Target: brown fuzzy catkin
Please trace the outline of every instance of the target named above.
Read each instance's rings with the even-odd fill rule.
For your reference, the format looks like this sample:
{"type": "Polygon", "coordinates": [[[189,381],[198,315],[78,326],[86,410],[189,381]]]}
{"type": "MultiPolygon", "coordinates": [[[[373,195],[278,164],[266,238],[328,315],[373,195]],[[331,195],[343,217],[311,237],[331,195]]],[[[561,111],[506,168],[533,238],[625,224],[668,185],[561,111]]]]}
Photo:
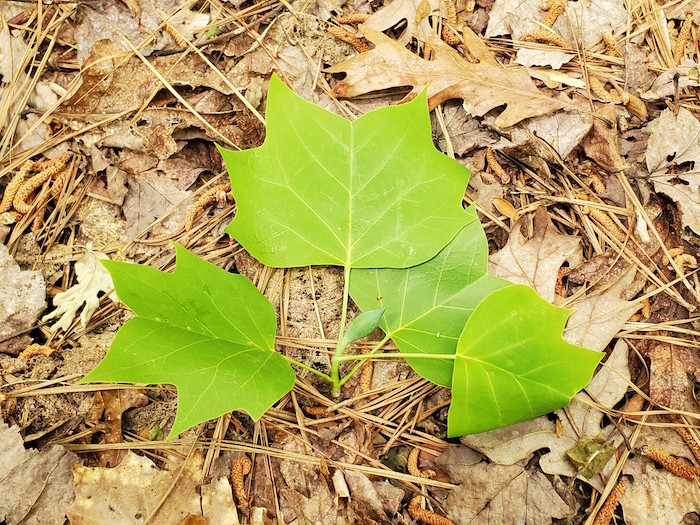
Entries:
{"type": "Polygon", "coordinates": [[[542,9],[548,11],[543,21],[543,25],[551,28],[563,11],[565,6],[563,0],[547,0],[542,9]]]}
{"type": "Polygon", "coordinates": [[[700,479],[700,468],[694,466],[669,454],[665,451],[657,447],[651,446],[646,446],[642,448],[642,454],[648,457],[661,465],[674,475],[690,480],[700,479]]]}
{"type": "Polygon", "coordinates": [[[617,41],[613,34],[611,30],[607,30],[602,33],[602,39],[606,47],[607,53],[612,56],[621,56],[618,50],[618,46],[617,41]]]}
{"type": "Polygon", "coordinates": [[[231,478],[233,490],[239,505],[244,508],[249,508],[250,502],[246,496],[244,482],[244,477],[249,474],[252,468],[252,461],[245,455],[241,455],[233,462],[231,473],[231,478]]]}
{"type": "Polygon", "coordinates": [[[684,249],[683,245],[678,247],[668,249],[668,254],[664,254],[662,258],[662,265],[666,265],[670,264],[670,260],[675,258],[680,255],[684,253],[684,249]]]}
{"type": "Polygon", "coordinates": [[[428,469],[422,471],[418,466],[418,461],[420,453],[420,449],[418,447],[414,447],[411,451],[408,457],[407,464],[407,469],[409,473],[413,476],[427,479],[431,478],[435,475],[435,471],[428,469]]]}
{"type": "Polygon", "coordinates": [[[373,363],[369,360],[363,363],[360,370],[360,381],[359,379],[361,393],[368,393],[371,389],[371,385],[373,373],[373,363]]]}
{"type": "Polygon", "coordinates": [[[673,259],[677,267],[682,270],[686,266],[693,266],[691,267],[697,266],[697,259],[693,255],[687,254],[680,254],[673,259]]]}
{"type": "Polygon", "coordinates": [[[171,37],[177,46],[181,48],[186,48],[188,44],[187,40],[169,23],[165,21],[164,29],[171,37]]]}
{"type": "Polygon", "coordinates": [[[590,207],[587,211],[583,210],[604,227],[607,232],[621,242],[626,241],[626,235],[617,225],[606,212],[597,208],[590,207]]]}
{"type": "Polygon", "coordinates": [[[594,94],[600,101],[605,102],[622,103],[622,98],[616,94],[607,91],[599,80],[599,79],[593,76],[589,76],[589,85],[591,90],[594,94]]]}
{"type": "Polygon", "coordinates": [[[304,406],[303,408],[304,412],[305,412],[309,415],[317,417],[321,417],[326,415],[326,407],[322,406],[304,406]]]}
{"type": "Polygon", "coordinates": [[[612,490],[607,499],[594,520],[593,525],[609,525],[614,515],[615,510],[617,507],[621,498],[625,491],[627,484],[626,478],[621,478],[612,490]]]}
{"type": "Polygon", "coordinates": [[[206,206],[215,201],[221,192],[228,194],[231,190],[231,186],[230,182],[215,185],[210,188],[200,196],[188,211],[185,220],[185,230],[190,231],[194,225],[194,223],[199,212],[206,206]]]}
{"type": "Polygon", "coordinates": [[[352,13],[336,17],[336,22],[340,24],[350,24],[363,23],[372,15],[364,13],[352,13]]]}
{"type": "Polygon", "coordinates": [[[410,502],[408,508],[409,515],[416,521],[425,523],[429,525],[454,525],[453,521],[434,512],[422,508],[421,504],[422,500],[422,495],[416,495],[410,502]]]}
{"type": "Polygon", "coordinates": [[[486,157],[487,163],[492,172],[498,176],[503,184],[506,184],[510,182],[510,177],[508,174],[500,164],[496,158],[494,153],[491,148],[487,148],[486,153],[486,157]]]}
{"type": "Polygon", "coordinates": [[[51,188],[51,195],[56,199],[58,199],[71,174],[70,165],[66,165],[61,172],[56,175],[55,180],[51,188]]]}
{"type": "Polygon", "coordinates": [[[31,212],[33,206],[33,202],[29,203],[27,201],[34,191],[45,183],[51,176],[49,170],[47,169],[32,177],[23,183],[15,195],[13,201],[13,207],[20,213],[25,215],[31,212]]]}
{"type": "Polygon", "coordinates": [[[365,52],[370,50],[369,45],[365,41],[365,40],[351,33],[343,28],[334,26],[328,27],[327,32],[339,39],[352,45],[360,52],[365,52]]]}
{"type": "Polygon", "coordinates": [[[693,15],[692,12],[688,12],[684,21],[673,49],[673,60],[676,65],[680,64],[682,58],[685,52],[685,49],[689,39],[691,31],[693,19],[693,15]]]}
{"type": "MultiPolygon", "coordinates": [[[[446,17],[445,19],[447,24],[454,26],[457,24],[457,9],[454,0],[444,0],[446,17]]],[[[452,28],[445,26],[442,31],[442,39],[449,45],[458,45],[461,41],[459,36],[452,28]]]]}
{"type": "Polygon", "coordinates": [[[33,343],[28,346],[19,354],[18,358],[22,360],[27,360],[33,357],[39,355],[50,356],[57,350],[47,345],[33,343]]]}
{"type": "Polygon", "coordinates": [[[12,208],[14,198],[20,188],[24,182],[27,175],[32,169],[34,162],[29,160],[23,164],[18,172],[7,185],[1,201],[0,202],[0,213],[4,213],[12,208]]]}
{"type": "Polygon", "coordinates": [[[606,190],[606,186],[604,180],[600,174],[593,170],[587,170],[586,173],[591,179],[591,186],[597,195],[603,194],[606,190]]]}
{"type": "Polygon", "coordinates": [[[644,319],[648,319],[650,317],[651,313],[651,305],[650,300],[647,296],[642,302],[641,310],[641,314],[644,319]]]}
{"type": "Polygon", "coordinates": [[[684,426],[676,427],[676,431],[682,438],[686,444],[690,449],[697,461],[700,462],[700,446],[693,436],[689,429],[684,426]]]}
{"type": "Polygon", "coordinates": [[[537,30],[528,34],[523,38],[527,41],[534,41],[548,44],[565,49],[571,49],[571,45],[559,34],[551,30],[543,28],[537,30]]]}

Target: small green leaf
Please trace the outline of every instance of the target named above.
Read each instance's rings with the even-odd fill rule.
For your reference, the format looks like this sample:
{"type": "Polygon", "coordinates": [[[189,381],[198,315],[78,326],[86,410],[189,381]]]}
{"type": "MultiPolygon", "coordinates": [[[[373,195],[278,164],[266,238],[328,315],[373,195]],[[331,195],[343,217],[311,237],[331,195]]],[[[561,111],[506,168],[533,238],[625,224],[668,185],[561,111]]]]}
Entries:
{"type": "Polygon", "coordinates": [[[486,431],[542,415],[566,405],[577,392],[588,384],[598,363],[604,354],[566,343],[561,336],[570,311],[554,306],[540,298],[534,290],[524,285],[512,285],[493,292],[481,302],[469,319],[458,341],[452,386],[452,401],[448,415],[448,436],[453,437],[486,431]]]}
{"type": "Polygon", "coordinates": [[[220,150],[230,174],[232,189],[238,212],[226,231],[257,259],[268,266],[279,267],[330,265],[359,268],[408,267],[425,262],[442,249],[472,217],[464,213],[461,202],[470,174],[463,166],[436,150],[433,144],[425,91],[409,103],[374,110],[352,122],[304,100],[272,76],[267,101],[267,137],[262,147],[241,151],[220,150]]]}
{"type": "Polygon", "coordinates": [[[199,258],[176,244],[176,267],[173,273],[167,273],[145,266],[108,261],[103,262],[111,273],[119,298],[134,311],[137,317],[131,319],[119,330],[104,360],[80,382],[171,383],[178,389],[178,406],[176,418],[169,437],[176,435],[190,427],[234,410],[245,410],[256,420],[274,403],[291,389],[295,379],[294,372],[284,358],[274,350],[276,319],[273,307],[251,282],[242,276],[229,273],[199,258]]]}
{"type": "MultiPolygon", "coordinates": [[[[495,290],[509,284],[506,280],[486,275],[488,251],[486,237],[478,220],[474,220],[464,227],[450,243],[432,259],[420,265],[405,269],[352,269],[350,281],[350,295],[361,310],[382,307],[387,309],[380,326],[403,353],[454,354],[459,336],[467,320],[482,299],[495,290]]],[[[438,359],[407,358],[407,362],[417,373],[435,383],[447,387],[451,386],[453,365],[452,360],[438,359]]],[[[477,218],[475,211],[471,207],[466,213],[471,217],[477,218]]]]}
{"type": "Polygon", "coordinates": [[[582,436],[575,446],[567,451],[568,458],[578,467],[580,476],[590,479],[603,470],[605,466],[615,453],[617,447],[612,443],[608,443],[599,433],[597,436],[582,436]]]}
{"type": "Polygon", "coordinates": [[[350,343],[363,338],[367,336],[378,327],[385,310],[384,308],[380,308],[373,310],[367,311],[360,314],[354,318],[348,327],[339,345],[343,347],[350,343]]]}

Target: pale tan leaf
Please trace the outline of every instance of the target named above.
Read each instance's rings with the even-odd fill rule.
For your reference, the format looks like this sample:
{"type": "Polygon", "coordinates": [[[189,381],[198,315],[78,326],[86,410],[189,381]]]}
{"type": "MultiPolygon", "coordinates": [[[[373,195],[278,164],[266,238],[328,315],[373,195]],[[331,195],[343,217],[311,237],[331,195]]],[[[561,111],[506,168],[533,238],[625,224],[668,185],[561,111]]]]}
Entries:
{"type": "Polygon", "coordinates": [[[412,95],[418,94],[427,84],[429,106],[433,108],[449,99],[460,98],[464,100],[464,108],[471,115],[480,116],[499,106],[506,105],[506,109],[496,118],[496,126],[506,128],[530,117],[545,115],[563,108],[575,110],[575,105],[566,98],[555,99],[537,89],[525,68],[518,66],[501,67],[479,37],[466,27],[463,33],[464,41],[470,52],[480,62],[475,64],[468,62],[456,51],[435,37],[425,36],[425,41],[435,53],[434,59],[429,61],[419,57],[382,33],[365,26],[360,26],[363,35],[375,45],[374,49],[360,54],[327,70],[332,73],[346,73],[347,77],[335,86],[333,92],[336,96],[348,98],[379,90],[405,86],[412,86],[412,95]]]}
{"type": "MultiPolygon", "coordinates": [[[[76,495],[76,500],[66,513],[72,525],[132,525],[145,519],[152,511],[178,475],[180,470],[160,471],[150,459],[129,452],[118,467],[110,469],[101,467],[94,468],[79,466],[74,467],[74,484],[76,495]]],[[[202,468],[203,462],[201,454],[193,454],[188,461],[164,504],[149,523],[153,525],[170,525],[177,523],[189,514],[197,516],[201,514],[199,485],[202,481],[202,468]]]]}
{"type": "Polygon", "coordinates": [[[573,305],[575,310],[569,318],[563,337],[570,343],[597,350],[603,350],[631,316],[641,308],[640,303],[633,301],[628,301],[623,297],[635,279],[636,270],[630,269],[611,286],[606,289],[590,293],[581,301],[573,305]]]}
{"type": "Polygon", "coordinates": [[[621,499],[626,525],[645,525],[651,523],[655,525],[677,525],[684,522],[684,515],[691,512],[700,512],[700,490],[698,483],[675,476],[663,468],[656,466],[650,459],[639,457],[632,457],[624,464],[623,473],[631,477],[626,491],[621,499]]]}
{"type": "Polygon", "coordinates": [[[506,279],[514,283],[525,284],[534,288],[546,301],[553,302],[555,295],[555,287],[559,270],[564,262],[577,252],[580,248],[580,238],[562,234],[558,232],[548,217],[545,206],[536,211],[533,236],[529,239],[521,232],[521,227],[526,219],[521,219],[513,226],[508,243],[504,247],[489,258],[489,273],[506,279]]]}
{"type": "Polygon", "coordinates": [[[202,502],[202,511],[207,523],[221,525],[239,525],[240,522],[233,498],[231,485],[226,477],[220,477],[207,484],[203,485],[201,490],[202,502]]]}
{"type": "Polygon", "coordinates": [[[397,41],[403,45],[408,44],[413,36],[431,34],[432,30],[429,21],[429,16],[440,15],[440,4],[438,0],[392,0],[376,12],[365,22],[366,26],[377,31],[383,31],[393,27],[405,20],[406,28],[397,41]]]}

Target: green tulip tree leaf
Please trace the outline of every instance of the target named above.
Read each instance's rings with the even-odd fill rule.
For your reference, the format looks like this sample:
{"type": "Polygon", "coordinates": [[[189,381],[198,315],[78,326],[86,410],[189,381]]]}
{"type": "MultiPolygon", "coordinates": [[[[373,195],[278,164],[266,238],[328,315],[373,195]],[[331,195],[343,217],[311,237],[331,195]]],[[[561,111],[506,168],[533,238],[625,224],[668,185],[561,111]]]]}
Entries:
{"type": "Polygon", "coordinates": [[[352,122],[302,99],[273,75],[267,101],[267,135],[263,146],[243,151],[220,150],[230,175],[237,213],[226,231],[263,264],[274,267],[318,265],[335,265],[347,268],[404,268],[425,262],[440,251],[474,215],[465,215],[461,202],[470,175],[467,169],[434,148],[425,91],[409,103],[374,110],[352,122]]]}
{"type": "Polygon", "coordinates": [[[137,314],[119,330],[105,358],[82,382],[168,383],[177,386],[178,404],[176,418],[170,436],[176,435],[190,427],[234,410],[244,410],[256,421],[273,404],[294,387],[295,375],[287,361],[273,349],[277,321],[273,307],[249,280],[243,276],[229,273],[201,259],[182,247],[176,245],[176,268],[171,274],[145,266],[109,261],[104,262],[111,274],[120,299],[137,314]]]}
{"type": "Polygon", "coordinates": [[[524,285],[510,285],[492,293],[480,303],[467,322],[458,340],[452,383],[452,400],[448,415],[448,436],[453,437],[482,432],[539,416],[567,405],[575,394],[588,384],[603,353],[569,344],[562,339],[563,329],[571,312],[548,303],[531,288],[524,285]]]}
{"type": "MultiPolygon", "coordinates": [[[[386,309],[384,317],[379,325],[403,353],[446,354],[451,355],[455,353],[458,339],[468,319],[481,300],[495,290],[511,283],[499,278],[487,275],[488,244],[479,220],[474,220],[464,227],[450,243],[433,258],[422,264],[406,269],[353,269],[350,278],[350,296],[362,311],[381,307],[386,309]]],[[[441,359],[407,358],[406,360],[419,375],[437,384],[448,387],[452,385],[453,361],[441,359]]],[[[474,208],[467,210],[469,216],[477,217],[474,208]]]]}

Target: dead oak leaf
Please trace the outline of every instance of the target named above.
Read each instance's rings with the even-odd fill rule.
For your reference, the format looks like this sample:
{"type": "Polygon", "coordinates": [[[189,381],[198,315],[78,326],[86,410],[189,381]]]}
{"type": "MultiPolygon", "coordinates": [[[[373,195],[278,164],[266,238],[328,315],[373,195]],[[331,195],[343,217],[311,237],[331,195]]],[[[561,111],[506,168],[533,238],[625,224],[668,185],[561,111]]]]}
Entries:
{"type": "Polygon", "coordinates": [[[545,207],[539,207],[535,215],[533,236],[528,239],[522,232],[522,227],[526,218],[522,218],[514,224],[508,242],[504,248],[489,257],[489,273],[508,280],[514,283],[525,284],[532,287],[547,301],[553,302],[555,295],[555,288],[559,270],[564,262],[580,250],[580,238],[562,234],[558,232],[549,218],[545,207]]]}
{"type": "Polygon", "coordinates": [[[518,66],[502,67],[477,35],[467,28],[462,31],[466,46],[479,63],[469,63],[456,51],[437,38],[429,36],[422,37],[434,52],[434,59],[429,61],[418,56],[382,33],[362,25],[360,29],[363,35],[374,44],[374,48],[326,70],[331,73],[346,73],[347,77],[334,87],[333,94],[338,97],[349,98],[380,90],[405,86],[412,86],[410,96],[417,95],[426,85],[430,109],[450,99],[457,98],[463,99],[465,109],[470,115],[481,116],[496,107],[506,105],[506,109],[497,118],[495,123],[498,128],[507,128],[527,118],[548,114],[563,108],[575,109],[574,104],[567,99],[555,99],[537,89],[525,68],[518,66]]]}
{"type": "Polygon", "coordinates": [[[652,522],[656,525],[677,525],[684,522],[684,515],[693,512],[700,512],[700,489],[698,483],[678,477],[660,467],[655,466],[653,461],[640,457],[632,457],[625,464],[623,468],[623,474],[633,477],[620,501],[624,510],[625,524],[630,525],[645,525],[652,522]]]}
{"type": "Polygon", "coordinates": [[[509,524],[527,523],[533,525],[548,525],[552,523],[553,518],[561,519],[573,516],[575,512],[559,496],[550,482],[542,472],[525,470],[519,465],[501,465],[483,462],[473,466],[446,466],[452,483],[460,483],[458,487],[451,490],[444,504],[446,515],[456,523],[468,523],[472,525],[485,525],[494,523],[509,524]]]}
{"type": "Polygon", "coordinates": [[[676,116],[671,109],[664,110],[647,128],[650,133],[646,155],[646,162],[650,177],[656,191],[667,195],[676,202],[681,213],[682,224],[691,228],[695,233],[700,234],[700,181],[696,171],[700,166],[700,121],[685,108],[681,108],[676,116]],[[690,162],[692,172],[676,174],[667,174],[672,165],[679,166],[690,162]]]}
{"type": "Polygon", "coordinates": [[[189,514],[198,516],[202,514],[199,485],[202,481],[202,470],[203,460],[201,454],[192,454],[180,473],[180,468],[170,471],[159,470],[150,459],[129,452],[119,466],[110,469],[101,467],[94,468],[79,466],[74,467],[74,485],[76,496],[75,502],[68,508],[66,513],[72,525],[111,525],[142,522],[154,509],[164,494],[169,491],[173,481],[178,478],[167,499],[149,523],[153,525],[170,525],[177,523],[189,514]]]}
{"type": "Polygon", "coordinates": [[[397,25],[402,21],[406,20],[406,28],[397,41],[405,47],[414,35],[427,35],[433,33],[428,16],[440,14],[439,0],[392,0],[370,17],[365,23],[366,27],[379,31],[384,31],[397,25]]]}

